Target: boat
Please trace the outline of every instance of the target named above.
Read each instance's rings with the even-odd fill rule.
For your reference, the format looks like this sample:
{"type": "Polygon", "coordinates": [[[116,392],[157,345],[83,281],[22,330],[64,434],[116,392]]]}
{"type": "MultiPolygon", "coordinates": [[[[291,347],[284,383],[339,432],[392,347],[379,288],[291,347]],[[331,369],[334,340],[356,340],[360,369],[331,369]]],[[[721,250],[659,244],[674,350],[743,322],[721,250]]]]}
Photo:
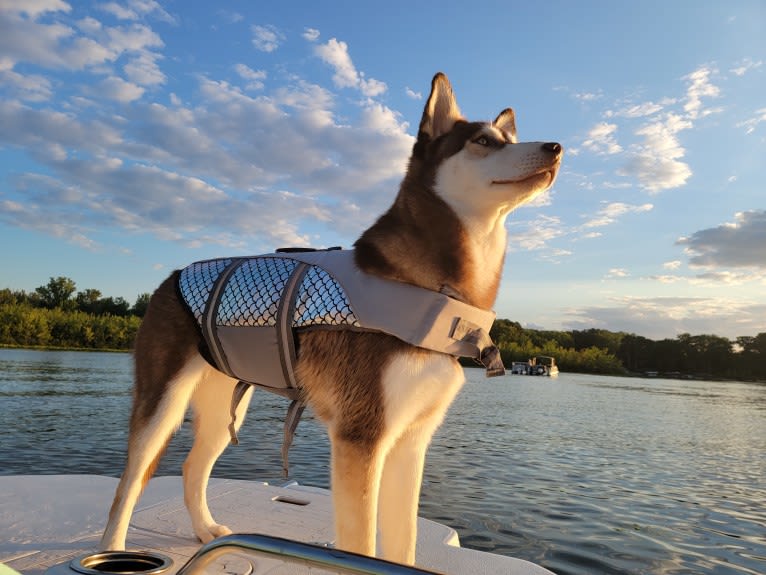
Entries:
{"type": "Polygon", "coordinates": [[[516,361],[512,363],[510,373],[513,375],[529,375],[530,363],[529,361],[524,362],[516,361]]]}
{"type": "Polygon", "coordinates": [[[511,368],[511,374],[522,375],[556,376],[560,373],[556,363],[555,358],[551,356],[536,356],[525,362],[513,362],[511,368]]]}
{"type": "Polygon", "coordinates": [[[234,575],[353,574],[384,575],[441,574],[452,575],[503,573],[513,575],[553,575],[548,569],[524,560],[460,547],[456,531],[444,525],[419,517],[416,567],[405,566],[334,549],[330,491],[293,482],[277,486],[254,481],[211,478],[207,495],[214,515],[236,532],[203,545],[194,537],[184,504],[181,477],[155,477],[148,484],[132,518],[127,541],[128,552],[98,552],[97,547],[118,479],[95,475],[28,475],[24,476],[0,476],[0,573],[5,573],[3,565],[25,575],[196,575],[207,573],[234,575]]]}

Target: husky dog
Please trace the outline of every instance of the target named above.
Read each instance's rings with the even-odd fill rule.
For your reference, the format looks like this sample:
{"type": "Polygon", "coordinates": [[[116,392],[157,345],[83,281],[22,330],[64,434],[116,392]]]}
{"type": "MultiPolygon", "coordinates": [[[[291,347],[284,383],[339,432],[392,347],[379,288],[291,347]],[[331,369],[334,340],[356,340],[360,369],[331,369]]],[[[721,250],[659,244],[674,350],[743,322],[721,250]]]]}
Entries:
{"type": "MultiPolygon", "coordinates": [[[[374,557],[379,529],[381,556],[391,561],[413,564],[415,556],[417,510],[426,449],[465,379],[456,357],[416,347],[388,334],[344,330],[317,330],[298,333],[296,378],[304,399],[328,429],[331,445],[331,479],[337,547],[374,557]]],[[[498,290],[507,242],[504,221],[511,211],[553,185],[564,152],[559,143],[546,142],[518,143],[513,110],[506,109],[492,122],[470,122],[462,117],[446,75],[435,75],[405,176],[393,204],[355,243],[354,264],[368,274],[445,293],[474,307],[491,310],[498,290]]],[[[232,532],[212,519],[205,491],[212,466],[229,441],[231,396],[237,381],[211,366],[199,351],[205,347],[198,324],[182,303],[176,290],[179,272],[175,272],[153,294],[135,343],[135,380],[126,468],[119,483],[100,548],[124,550],[129,520],[137,500],[153,472],[172,433],[179,427],[189,404],[193,408],[195,441],[183,466],[184,498],[197,537],[204,542],[232,532]]],[[[252,392],[250,388],[235,409],[235,427],[241,426],[252,392]]]]}

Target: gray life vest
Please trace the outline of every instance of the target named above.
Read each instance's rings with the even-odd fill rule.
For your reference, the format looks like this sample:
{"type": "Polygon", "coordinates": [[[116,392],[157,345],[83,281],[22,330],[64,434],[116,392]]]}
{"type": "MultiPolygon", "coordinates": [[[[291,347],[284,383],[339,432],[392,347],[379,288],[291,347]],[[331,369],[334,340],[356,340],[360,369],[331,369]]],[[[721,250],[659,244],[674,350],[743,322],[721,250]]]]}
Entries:
{"type": "MultiPolygon", "coordinates": [[[[180,295],[199,325],[209,353],[205,354],[213,366],[239,381],[232,404],[232,419],[239,399],[250,384],[282,395],[292,400],[285,426],[284,460],[294,431],[304,407],[295,373],[296,358],[296,332],[315,329],[343,329],[386,333],[415,346],[460,357],[470,357],[485,366],[488,377],[505,374],[499,352],[488,335],[496,313],[471,306],[445,294],[364,273],[355,266],[353,250],[330,249],[318,251],[286,251],[256,256],[215,259],[196,262],[181,271],[178,282],[180,295]]],[[[230,428],[233,444],[237,441],[232,420],[230,428]]]]}

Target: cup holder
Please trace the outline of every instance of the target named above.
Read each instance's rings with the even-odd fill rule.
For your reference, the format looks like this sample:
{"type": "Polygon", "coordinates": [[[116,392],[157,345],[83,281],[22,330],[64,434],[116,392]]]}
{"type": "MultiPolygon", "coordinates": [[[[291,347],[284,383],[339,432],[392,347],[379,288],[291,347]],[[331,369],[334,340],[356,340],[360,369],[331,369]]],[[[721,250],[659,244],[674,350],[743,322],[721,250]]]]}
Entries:
{"type": "Polygon", "coordinates": [[[158,575],[165,572],[172,566],[173,562],[169,557],[155,552],[121,551],[106,551],[86,555],[73,559],[70,563],[70,569],[85,575],[158,575]]]}

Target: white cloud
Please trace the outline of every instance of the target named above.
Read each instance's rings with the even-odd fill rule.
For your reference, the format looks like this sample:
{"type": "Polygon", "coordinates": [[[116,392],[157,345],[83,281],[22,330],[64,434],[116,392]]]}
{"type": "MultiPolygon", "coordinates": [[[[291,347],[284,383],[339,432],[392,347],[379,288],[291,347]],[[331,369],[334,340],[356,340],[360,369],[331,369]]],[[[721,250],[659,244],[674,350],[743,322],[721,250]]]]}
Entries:
{"type": "Polygon", "coordinates": [[[663,268],[665,269],[674,270],[679,268],[682,264],[683,263],[679,260],[672,260],[674,261],[670,261],[663,263],[663,268]]]}
{"type": "Polygon", "coordinates": [[[737,76],[743,76],[747,73],[755,69],[759,68],[763,65],[763,61],[755,61],[750,58],[745,58],[740,62],[736,64],[734,68],[730,69],[730,72],[737,76]]]}
{"type": "Polygon", "coordinates": [[[254,25],[251,27],[252,35],[252,42],[256,49],[265,52],[274,52],[285,39],[283,34],[276,28],[270,25],[264,26],[258,25],[254,25]]]}
{"type": "Polygon", "coordinates": [[[650,116],[663,110],[664,105],[662,104],[651,102],[643,102],[645,103],[631,105],[616,111],[609,110],[604,114],[608,118],[614,117],[635,118],[650,116]]]}
{"type": "Polygon", "coordinates": [[[762,108],[755,111],[755,115],[751,118],[737,124],[737,127],[743,127],[746,129],[746,133],[749,134],[753,133],[761,122],[766,122],[766,108],[762,108]]]}
{"type": "Polygon", "coordinates": [[[175,19],[163,9],[161,5],[154,0],[128,0],[126,4],[120,4],[116,2],[109,2],[96,5],[102,10],[121,20],[135,21],[145,16],[150,15],[169,23],[176,24],[175,19]]]}
{"type": "Polygon", "coordinates": [[[245,87],[248,90],[260,90],[264,88],[264,81],[267,77],[267,72],[262,70],[254,70],[243,64],[240,63],[235,65],[235,70],[247,83],[245,87]]]}
{"type": "Polygon", "coordinates": [[[633,205],[620,202],[614,202],[608,204],[596,212],[596,214],[583,224],[582,228],[586,229],[605,226],[616,222],[619,217],[628,213],[638,213],[647,212],[653,209],[652,203],[647,203],[640,205],[633,205]]]}
{"type": "Polygon", "coordinates": [[[685,154],[685,150],[681,145],[676,135],[679,131],[691,128],[693,123],[682,117],[674,114],[668,114],[663,118],[652,122],[636,130],[636,135],[643,137],[643,143],[632,146],[626,164],[617,172],[621,175],[633,176],[637,178],[643,187],[652,192],[679,187],[686,183],[692,172],[688,164],[681,161],[685,154]]]}
{"type": "Polygon", "coordinates": [[[548,248],[548,242],[564,235],[565,230],[559,217],[542,215],[536,218],[534,222],[527,221],[523,223],[513,220],[509,223],[508,250],[510,252],[541,250],[548,248]]]}
{"type": "Polygon", "coordinates": [[[126,6],[121,5],[116,2],[109,2],[98,5],[100,9],[114,16],[119,19],[128,20],[137,20],[139,16],[137,12],[126,6]]]}
{"type": "Polygon", "coordinates": [[[358,88],[365,96],[373,97],[383,94],[387,89],[386,84],[378,80],[365,78],[363,73],[357,71],[348,52],[348,45],[344,42],[332,37],[327,43],[316,45],[314,49],[317,56],[334,69],[333,82],[337,88],[358,88]]]}
{"type": "Polygon", "coordinates": [[[611,268],[608,272],[605,277],[606,279],[619,278],[624,278],[629,276],[631,274],[624,268],[611,268]]]}
{"type": "Polygon", "coordinates": [[[0,81],[11,94],[11,95],[23,100],[36,102],[49,100],[53,94],[51,82],[44,76],[34,74],[24,75],[11,70],[0,70],[0,81]]]}
{"type": "Polygon", "coordinates": [[[571,94],[575,99],[580,101],[589,102],[597,100],[602,98],[603,94],[600,92],[579,92],[571,94]]]}
{"type": "Polygon", "coordinates": [[[718,97],[721,90],[710,81],[710,76],[717,71],[708,67],[701,67],[683,78],[688,81],[687,96],[687,100],[684,106],[685,111],[690,119],[696,119],[714,112],[703,107],[703,98],[713,98],[718,97]]]}
{"type": "Polygon", "coordinates": [[[588,133],[588,137],[583,142],[583,147],[597,154],[608,155],[616,154],[621,152],[622,148],[617,142],[615,136],[617,129],[617,125],[601,122],[592,128],[588,133]]]}
{"type": "Polygon", "coordinates": [[[333,81],[336,87],[343,88],[350,88],[357,87],[359,81],[359,77],[348,52],[348,46],[344,41],[339,41],[335,38],[331,38],[327,43],[316,46],[315,49],[316,54],[326,63],[333,67],[335,71],[333,81]]]}
{"type": "Polygon", "coordinates": [[[147,51],[141,51],[138,55],[128,62],[123,68],[126,75],[132,82],[144,86],[154,86],[164,84],[167,79],[157,64],[156,60],[161,57],[155,53],[147,51]]]}
{"type": "Polygon", "coordinates": [[[422,100],[422,96],[423,97],[421,92],[415,91],[408,87],[405,87],[405,92],[408,97],[415,100],[422,100]]]}
{"type": "Polygon", "coordinates": [[[144,88],[115,76],[103,80],[100,84],[100,94],[109,99],[119,102],[128,103],[141,98],[144,92],[144,88]]]}
{"type": "Polygon", "coordinates": [[[305,28],[303,34],[302,33],[303,38],[310,42],[314,42],[318,39],[320,35],[320,31],[316,29],[312,28],[305,28]]]}
{"type": "Polygon", "coordinates": [[[67,3],[61,0],[3,0],[0,4],[0,12],[6,12],[26,14],[33,19],[47,12],[56,12],[61,11],[67,13],[71,11],[71,6],[67,3]]]}

